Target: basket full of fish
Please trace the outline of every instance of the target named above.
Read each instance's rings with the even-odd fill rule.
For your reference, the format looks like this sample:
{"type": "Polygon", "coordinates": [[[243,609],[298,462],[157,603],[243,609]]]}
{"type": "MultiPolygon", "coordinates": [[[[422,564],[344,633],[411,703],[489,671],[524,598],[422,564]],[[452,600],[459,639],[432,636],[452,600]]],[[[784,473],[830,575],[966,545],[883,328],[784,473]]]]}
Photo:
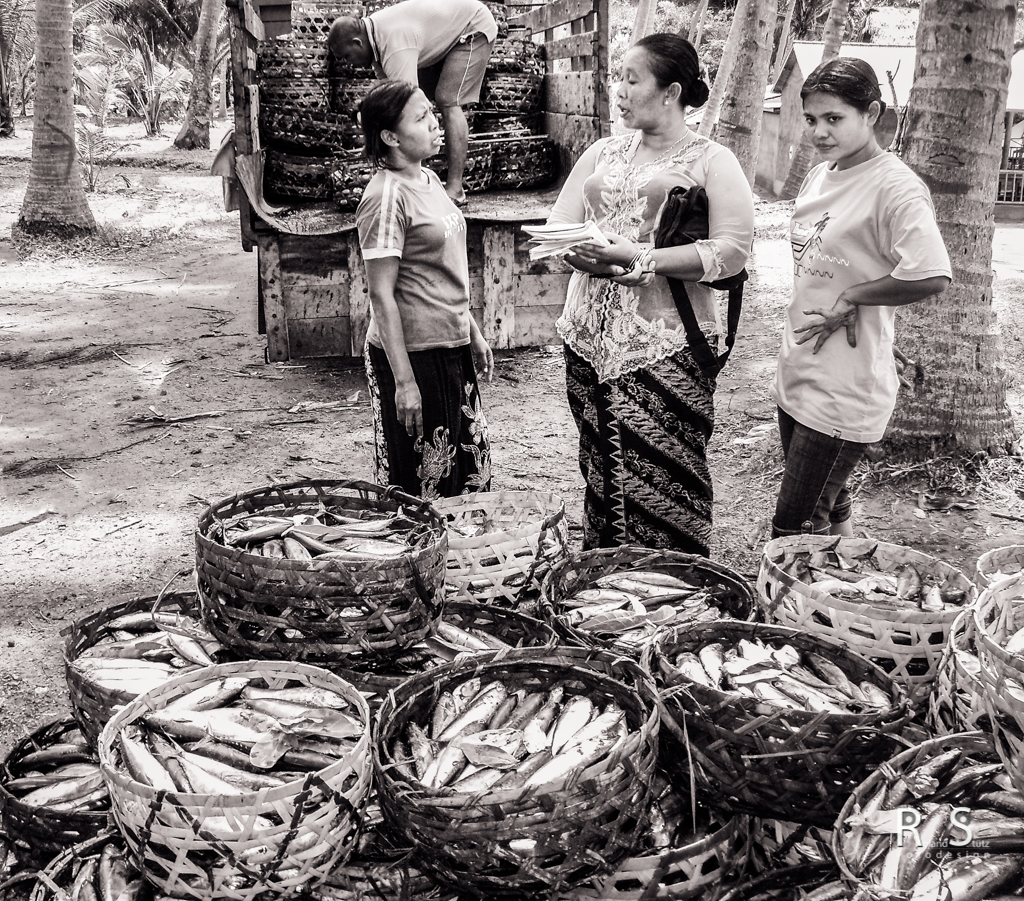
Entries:
{"type": "Polygon", "coordinates": [[[1011,545],[992,549],[980,555],[976,563],[975,574],[975,582],[980,590],[1003,579],[1018,575],[1024,571],[1024,545],[1011,545]]]}
{"type": "Polygon", "coordinates": [[[361,695],[347,682],[324,670],[297,662],[245,661],[214,666],[167,681],[118,711],[106,724],[98,742],[100,762],[110,793],[112,813],[132,857],[148,880],[175,898],[251,900],[266,894],[290,895],[323,882],[354,849],[371,782],[369,709],[361,695]]]}
{"type": "Polygon", "coordinates": [[[991,732],[991,726],[985,706],[984,687],[981,680],[981,666],[976,648],[974,620],[971,609],[961,612],[953,622],[929,697],[928,724],[935,736],[977,730],[991,732]]]}
{"type": "Polygon", "coordinates": [[[960,570],[927,554],[903,546],[863,539],[803,535],[772,539],[765,546],[757,582],[758,598],[767,616],[781,624],[834,639],[876,662],[905,686],[914,704],[925,703],[955,617],[977,595],[973,584],[960,570]]]}
{"type": "Polygon", "coordinates": [[[124,841],[119,832],[107,824],[107,828],[92,837],[65,847],[42,868],[29,895],[29,901],[154,901],[155,894],[151,885],[145,882],[130,860],[124,854],[124,841]]]}
{"type": "Polygon", "coordinates": [[[554,648],[558,641],[558,636],[549,624],[514,609],[476,602],[447,600],[434,634],[422,640],[386,667],[379,667],[373,671],[349,670],[343,667],[330,668],[361,691],[373,709],[379,707],[387,693],[411,676],[467,656],[482,654],[492,656],[517,648],[527,647],[554,648]]]}
{"type": "Polygon", "coordinates": [[[837,818],[832,847],[850,895],[865,901],[900,899],[916,901],[979,901],[1010,896],[1024,885],[1024,796],[1014,789],[988,737],[979,731],[938,737],[907,749],[876,770],[853,792],[837,818]]]}
{"type": "Polygon", "coordinates": [[[455,497],[435,499],[434,505],[445,520],[448,531],[448,551],[446,581],[450,597],[457,600],[482,602],[516,607],[530,604],[539,594],[542,580],[552,566],[568,554],[568,536],[564,503],[557,495],[542,490],[504,490],[491,492],[476,492],[455,497]]]}
{"type": "Polygon", "coordinates": [[[621,862],[614,873],[595,877],[585,884],[559,896],[559,901],[686,901],[714,897],[722,885],[742,873],[747,861],[750,818],[745,815],[720,817],[706,806],[691,804],[691,797],[658,770],[648,813],[648,827],[633,855],[621,862]]]}
{"type": "Polygon", "coordinates": [[[903,689],[881,669],[835,642],[786,627],[731,621],[672,628],[656,635],[641,661],[657,684],[663,719],[663,761],[675,778],[695,786],[718,806],[765,817],[829,827],[850,792],[880,763],[893,755],[893,737],[911,716],[903,689]]]}
{"type": "Polygon", "coordinates": [[[983,591],[971,613],[985,710],[988,716],[996,748],[1018,790],[1024,792],[1024,572],[992,584],[983,591]]]}
{"type": "Polygon", "coordinates": [[[175,676],[229,659],[231,655],[203,624],[195,591],[165,591],[154,597],[135,598],[107,606],[76,621],[62,633],[65,638],[65,672],[73,713],[87,739],[95,745],[101,730],[116,706],[124,705],[140,694],[175,676]]]}
{"type": "Polygon", "coordinates": [[[306,480],[251,490],[215,503],[200,517],[196,533],[197,581],[205,617],[212,632],[228,647],[248,657],[373,667],[397,656],[431,633],[442,609],[447,536],[443,521],[428,502],[368,482],[339,480],[306,480]]]}
{"type": "Polygon", "coordinates": [[[636,663],[596,649],[518,649],[490,659],[466,658],[409,679],[390,694],[379,711],[374,732],[374,771],[379,800],[389,827],[419,848],[419,859],[435,879],[468,896],[481,898],[550,896],[612,869],[632,852],[644,834],[652,791],[660,719],[652,684],[636,663]]]}
{"type": "Polygon", "coordinates": [[[748,620],[756,610],[753,588],[738,574],[723,565],[698,556],[667,550],[656,550],[635,546],[589,550],[571,556],[554,567],[543,584],[544,610],[562,636],[570,643],[605,648],[637,658],[658,629],[695,622],[706,622],[726,618],[748,620]]]}
{"type": "Polygon", "coordinates": [[[16,742],[0,766],[0,809],[2,813],[3,833],[11,840],[19,860],[40,866],[70,845],[92,838],[106,829],[110,802],[94,747],[84,736],[76,722],[69,717],[56,720],[37,729],[16,742]]]}

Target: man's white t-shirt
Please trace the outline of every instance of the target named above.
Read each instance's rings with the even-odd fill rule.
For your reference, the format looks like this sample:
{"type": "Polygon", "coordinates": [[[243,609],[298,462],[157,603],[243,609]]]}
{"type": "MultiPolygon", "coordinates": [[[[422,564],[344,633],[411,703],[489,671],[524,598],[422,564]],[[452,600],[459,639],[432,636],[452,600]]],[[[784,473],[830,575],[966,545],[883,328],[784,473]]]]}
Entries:
{"type": "Polygon", "coordinates": [[[937,276],[951,277],[950,261],[937,225],[929,192],[919,177],[894,155],[886,153],[843,171],[821,163],[808,174],[795,201],[790,233],[794,265],[794,294],[787,310],[776,379],[771,392],[779,407],[800,423],[819,432],[856,443],[871,443],[881,439],[893,410],[899,383],[892,351],[896,306],[858,306],[855,347],[849,346],[844,328],[831,334],[817,354],[813,354],[814,338],[798,346],[794,330],[815,321],[805,311],[832,307],[840,293],[848,287],[885,277],[911,281],[937,276]]]}

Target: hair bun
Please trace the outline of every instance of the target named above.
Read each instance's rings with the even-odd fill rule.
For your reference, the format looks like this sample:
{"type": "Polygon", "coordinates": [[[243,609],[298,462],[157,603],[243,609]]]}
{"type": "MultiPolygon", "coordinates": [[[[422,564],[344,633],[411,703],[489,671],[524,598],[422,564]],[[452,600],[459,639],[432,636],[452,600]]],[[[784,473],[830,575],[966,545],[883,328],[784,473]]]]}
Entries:
{"type": "Polygon", "coordinates": [[[688,107],[695,108],[703,106],[707,101],[709,97],[709,87],[703,79],[699,79],[692,84],[691,95],[687,103],[688,107]]]}

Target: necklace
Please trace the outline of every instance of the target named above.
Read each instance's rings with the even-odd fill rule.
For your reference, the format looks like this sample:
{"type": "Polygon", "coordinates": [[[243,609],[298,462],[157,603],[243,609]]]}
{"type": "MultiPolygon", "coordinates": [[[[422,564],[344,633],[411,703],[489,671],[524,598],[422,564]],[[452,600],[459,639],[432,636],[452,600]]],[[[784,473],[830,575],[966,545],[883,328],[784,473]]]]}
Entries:
{"type": "MultiPolygon", "coordinates": [[[[659,162],[668,156],[688,137],[689,132],[687,131],[669,147],[655,158],[640,165],[652,165],[659,162]]],[[[634,160],[637,153],[642,145],[642,136],[641,136],[630,158],[631,162],[634,160]]]]}

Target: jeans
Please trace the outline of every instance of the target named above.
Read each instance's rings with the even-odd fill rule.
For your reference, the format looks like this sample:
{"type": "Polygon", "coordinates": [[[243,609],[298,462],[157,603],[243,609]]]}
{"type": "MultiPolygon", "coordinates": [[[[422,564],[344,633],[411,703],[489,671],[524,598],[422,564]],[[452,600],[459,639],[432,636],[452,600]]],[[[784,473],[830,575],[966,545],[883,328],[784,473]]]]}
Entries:
{"type": "Polygon", "coordinates": [[[773,537],[807,533],[829,534],[831,527],[846,522],[852,515],[852,500],[845,483],[862,457],[868,445],[831,437],[800,424],[780,408],[778,412],[779,428],[785,463],[785,468],[773,521],[773,537]]]}

